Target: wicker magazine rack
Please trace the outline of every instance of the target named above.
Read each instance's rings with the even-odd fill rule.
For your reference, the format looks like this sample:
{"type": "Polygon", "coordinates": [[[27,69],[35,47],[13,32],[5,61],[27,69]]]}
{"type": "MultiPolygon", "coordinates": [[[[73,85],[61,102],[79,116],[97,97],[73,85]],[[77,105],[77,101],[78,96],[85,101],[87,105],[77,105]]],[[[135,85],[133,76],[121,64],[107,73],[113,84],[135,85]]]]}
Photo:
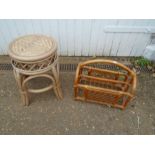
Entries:
{"type": "Polygon", "coordinates": [[[76,100],[95,102],[103,104],[106,104],[117,108],[124,109],[127,105],[128,103],[134,96],[135,91],[136,87],[136,81],[137,83],[136,75],[134,72],[124,65],[115,61],[109,60],[96,59],[94,60],[90,60],[79,64],[77,68],[76,73],[74,84],[74,95],[76,100]]]}

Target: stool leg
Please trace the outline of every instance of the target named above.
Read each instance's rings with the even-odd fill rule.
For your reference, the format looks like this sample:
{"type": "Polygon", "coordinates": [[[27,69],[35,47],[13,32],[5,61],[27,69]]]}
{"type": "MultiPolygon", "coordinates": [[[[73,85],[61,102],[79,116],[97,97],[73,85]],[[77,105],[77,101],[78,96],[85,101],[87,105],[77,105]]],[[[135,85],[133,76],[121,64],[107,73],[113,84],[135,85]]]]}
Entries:
{"type": "Polygon", "coordinates": [[[55,85],[54,87],[54,92],[58,100],[59,99],[60,99],[58,91],[55,85]]]}
{"type": "Polygon", "coordinates": [[[14,71],[14,75],[18,85],[22,100],[24,104],[24,105],[28,105],[29,104],[28,93],[26,89],[27,88],[22,88],[22,84],[24,76],[18,72],[14,70],[13,73],[14,71]]]}
{"type": "Polygon", "coordinates": [[[60,99],[64,98],[63,97],[62,92],[60,85],[60,83],[57,83],[56,86],[56,90],[60,99]]]}
{"type": "Polygon", "coordinates": [[[54,66],[52,67],[52,71],[56,85],[54,89],[55,89],[55,93],[57,94],[59,99],[62,99],[63,97],[61,88],[60,84],[59,75],[59,69],[57,65],[58,65],[57,63],[56,67],[54,66]]]}

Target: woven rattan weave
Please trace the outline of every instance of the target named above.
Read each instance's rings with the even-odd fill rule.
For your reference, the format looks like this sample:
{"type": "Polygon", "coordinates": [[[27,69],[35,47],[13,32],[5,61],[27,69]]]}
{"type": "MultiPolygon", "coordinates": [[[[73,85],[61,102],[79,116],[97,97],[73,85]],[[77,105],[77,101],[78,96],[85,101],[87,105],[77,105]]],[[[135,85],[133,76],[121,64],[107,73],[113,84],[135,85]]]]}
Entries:
{"type": "Polygon", "coordinates": [[[109,60],[95,59],[97,60],[90,60],[79,64],[77,68],[76,73],[74,85],[74,91],[75,99],[85,101],[95,102],[103,104],[105,104],[118,108],[124,109],[127,105],[128,103],[134,96],[135,91],[136,87],[136,76],[134,72],[124,65],[115,61],[109,60]],[[111,69],[107,69],[107,66],[111,66],[108,68],[113,68],[113,70],[111,69]]]}
{"type": "Polygon", "coordinates": [[[29,105],[29,92],[32,93],[40,93],[49,90],[53,88],[57,98],[61,99],[62,98],[62,94],[60,86],[59,75],[59,67],[57,51],[57,45],[54,39],[53,38],[41,35],[28,35],[19,38],[13,41],[10,45],[9,56],[10,54],[14,74],[19,87],[22,98],[24,105],[29,105]],[[48,87],[40,89],[28,89],[28,81],[40,77],[47,78],[51,80],[51,83],[48,87]]]}

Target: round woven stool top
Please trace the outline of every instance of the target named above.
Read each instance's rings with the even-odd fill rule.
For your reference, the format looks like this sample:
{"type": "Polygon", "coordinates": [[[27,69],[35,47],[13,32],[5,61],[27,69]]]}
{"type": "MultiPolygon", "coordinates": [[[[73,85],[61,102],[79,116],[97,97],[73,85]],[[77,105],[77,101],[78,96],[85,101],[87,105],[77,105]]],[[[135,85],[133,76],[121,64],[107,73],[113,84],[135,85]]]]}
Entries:
{"type": "Polygon", "coordinates": [[[57,48],[57,44],[53,38],[42,35],[26,35],[28,36],[23,36],[18,38],[11,43],[9,47],[9,54],[12,59],[15,59],[21,61],[35,61],[40,60],[46,58],[55,52],[56,52],[57,48]]]}

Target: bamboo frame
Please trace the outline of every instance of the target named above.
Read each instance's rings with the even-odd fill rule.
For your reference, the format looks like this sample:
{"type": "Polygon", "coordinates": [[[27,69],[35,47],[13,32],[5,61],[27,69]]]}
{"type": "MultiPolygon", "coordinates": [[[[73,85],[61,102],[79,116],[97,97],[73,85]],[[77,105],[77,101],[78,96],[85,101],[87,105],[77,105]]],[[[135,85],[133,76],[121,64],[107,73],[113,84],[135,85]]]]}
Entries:
{"type": "Polygon", "coordinates": [[[134,72],[124,65],[118,62],[110,60],[96,59],[94,60],[89,60],[79,64],[77,68],[75,77],[74,86],[74,96],[76,100],[95,102],[112,106],[117,108],[124,109],[132,98],[134,97],[136,88],[137,80],[136,75],[134,72]],[[117,67],[119,67],[119,71],[104,69],[91,66],[94,65],[95,63],[97,67],[97,64],[114,65],[117,67]]]}
{"type": "Polygon", "coordinates": [[[24,36],[17,39],[13,41],[10,45],[10,49],[9,54],[11,58],[11,61],[13,68],[14,75],[18,85],[22,100],[24,105],[29,105],[29,93],[40,93],[53,89],[58,99],[62,99],[62,93],[60,85],[59,70],[59,65],[57,51],[57,45],[55,41],[51,38],[41,35],[27,35],[29,36],[24,36]],[[48,86],[44,88],[40,89],[28,89],[27,83],[31,80],[38,77],[42,77],[47,78],[51,80],[51,84],[48,86]],[[32,52],[33,56],[30,56],[32,52]],[[49,49],[48,51],[46,50],[49,49]]]}

